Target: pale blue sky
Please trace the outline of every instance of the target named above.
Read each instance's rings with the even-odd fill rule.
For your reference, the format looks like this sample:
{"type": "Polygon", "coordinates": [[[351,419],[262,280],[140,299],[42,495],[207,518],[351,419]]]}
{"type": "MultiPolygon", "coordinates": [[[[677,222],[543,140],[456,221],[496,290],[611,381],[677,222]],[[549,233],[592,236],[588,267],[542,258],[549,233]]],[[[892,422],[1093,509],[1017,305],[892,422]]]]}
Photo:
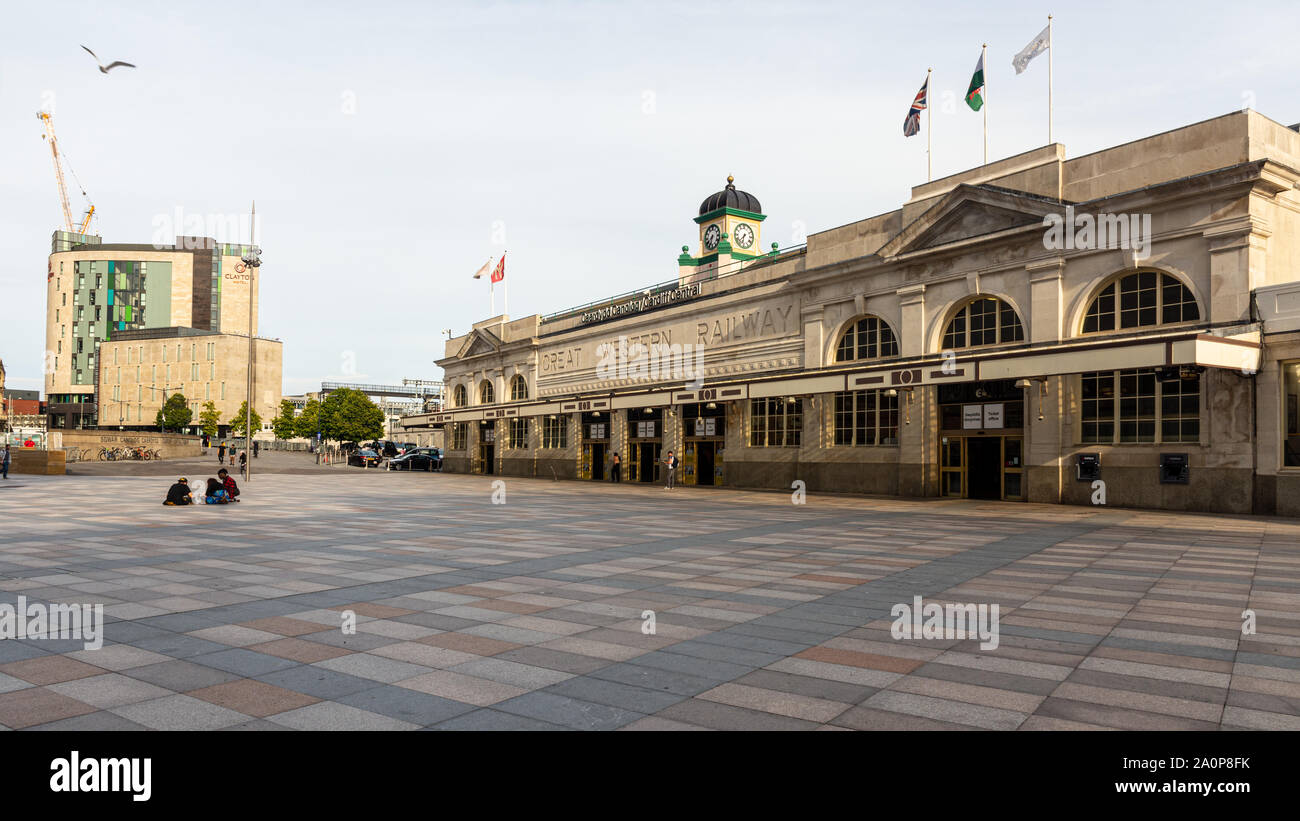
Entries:
{"type": "Polygon", "coordinates": [[[815,232],[897,208],[925,177],[925,133],[905,140],[901,123],[928,66],[934,66],[934,174],[938,177],[980,164],[982,119],[961,102],[982,43],[989,42],[990,157],[1005,157],[1046,143],[1047,56],[1017,77],[1010,60],[1054,15],[1056,138],[1074,156],[1248,106],[1284,123],[1300,122],[1300,3],[993,3],[736,2],[630,3],[48,2],[6,7],[0,64],[0,350],[13,388],[41,388],[46,255],[60,215],[50,159],[34,114],[52,94],[60,143],[97,206],[105,242],[150,242],[157,217],[175,212],[227,218],[257,199],[263,256],[261,332],[284,340],[284,390],[294,394],[348,374],[372,382],[438,377],[444,327],[461,333],[488,314],[487,282],[470,276],[494,250],[494,223],[504,223],[512,316],[545,313],[672,278],[681,245],[695,245],[697,205],[730,174],[765,206],[764,243],[791,244],[798,223],[815,232]],[[81,46],[139,65],[101,76],[81,46]]]}

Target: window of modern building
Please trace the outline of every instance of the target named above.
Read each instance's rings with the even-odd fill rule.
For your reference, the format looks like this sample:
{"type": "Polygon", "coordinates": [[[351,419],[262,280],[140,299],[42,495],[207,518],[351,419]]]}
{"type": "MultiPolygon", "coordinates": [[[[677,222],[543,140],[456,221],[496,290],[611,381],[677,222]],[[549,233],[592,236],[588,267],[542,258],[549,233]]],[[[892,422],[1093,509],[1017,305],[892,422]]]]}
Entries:
{"type": "Polygon", "coordinates": [[[467,406],[467,391],[465,385],[456,385],[453,392],[453,401],[452,406],[458,408],[467,406]]]}
{"type": "Polygon", "coordinates": [[[528,420],[525,418],[512,418],[508,420],[508,441],[507,446],[511,448],[520,449],[526,449],[528,446],[528,420]]]}
{"type": "Polygon", "coordinates": [[[1102,288],[1090,304],[1084,318],[1082,332],[1086,334],[1194,321],[1200,318],[1198,306],[1192,292],[1174,276],[1159,271],[1141,271],[1122,276],[1102,288]]]}
{"type": "Polygon", "coordinates": [[[480,396],[479,400],[480,404],[490,404],[494,403],[494,388],[491,380],[484,380],[480,386],[480,396]]]}
{"type": "Polygon", "coordinates": [[[1161,381],[1153,369],[1085,373],[1081,375],[1081,442],[1092,444],[1168,443],[1197,443],[1200,435],[1200,375],[1161,381]]]}
{"type": "Polygon", "coordinates": [[[899,355],[898,342],[891,328],[882,320],[874,316],[866,316],[851,322],[842,335],[837,345],[835,361],[840,362],[873,359],[899,355]]]}
{"type": "Polygon", "coordinates": [[[955,312],[945,328],[942,344],[944,349],[956,349],[989,346],[1023,341],[1025,334],[1020,320],[1013,307],[997,297],[981,297],[968,302],[955,312]]]}
{"type": "Polygon", "coordinates": [[[567,424],[568,418],[564,416],[553,415],[543,419],[541,448],[567,448],[567,424]]]}
{"type": "Polygon", "coordinates": [[[1282,363],[1283,405],[1282,409],[1283,453],[1283,467],[1300,467],[1300,360],[1282,363]]]}
{"type": "Polygon", "coordinates": [[[528,389],[526,380],[522,375],[516,374],[511,381],[511,401],[518,401],[528,399],[528,389]]]}
{"type": "Polygon", "coordinates": [[[840,446],[896,445],[898,441],[898,395],[889,396],[884,390],[862,390],[836,393],[834,409],[834,444],[840,446]]]}
{"type": "Polygon", "coordinates": [[[802,423],[802,399],[795,397],[775,397],[751,400],[750,427],[749,445],[753,447],[794,447],[801,445],[802,423]]]}
{"type": "Polygon", "coordinates": [[[452,427],[453,437],[452,450],[465,450],[467,446],[467,439],[468,423],[454,423],[452,427]]]}

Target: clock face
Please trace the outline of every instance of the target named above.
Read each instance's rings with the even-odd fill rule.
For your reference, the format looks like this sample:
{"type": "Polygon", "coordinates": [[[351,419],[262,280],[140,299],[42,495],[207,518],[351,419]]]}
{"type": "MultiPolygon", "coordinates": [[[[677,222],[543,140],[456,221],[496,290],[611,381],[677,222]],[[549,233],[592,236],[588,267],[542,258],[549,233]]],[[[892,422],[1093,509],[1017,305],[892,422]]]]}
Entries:
{"type": "Polygon", "coordinates": [[[734,234],[738,247],[745,249],[749,249],[753,245],[755,238],[754,230],[747,224],[741,223],[735,227],[734,234]]]}
{"type": "Polygon", "coordinates": [[[719,243],[721,235],[721,230],[718,224],[713,224],[706,229],[704,235],[704,244],[706,249],[711,251],[716,249],[719,243]]]}

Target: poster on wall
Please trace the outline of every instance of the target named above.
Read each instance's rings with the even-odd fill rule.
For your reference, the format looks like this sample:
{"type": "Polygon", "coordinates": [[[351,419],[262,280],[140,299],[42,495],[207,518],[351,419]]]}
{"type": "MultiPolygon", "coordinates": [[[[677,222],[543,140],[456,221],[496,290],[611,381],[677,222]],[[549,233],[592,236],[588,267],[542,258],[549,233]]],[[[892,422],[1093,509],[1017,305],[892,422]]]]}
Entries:
{"type": "Polygon", "coordinates": [[[963,421],[962,425],[963,429],[980,429],[983,423],[983,405],[963,405],[963,421]]]}
{"type": "Polygon", "coordinates": [[[983,405],[983,427],[986,429],[1000,429],[1004,428],[1004,403],[989,403],[983,405]]]}
{"type": "Polygon", "coordinates": [[[694,421],[694,436],[699,437],[707,435],[705,431],[706,429],[704,418],[696,418],[694,421]]]}

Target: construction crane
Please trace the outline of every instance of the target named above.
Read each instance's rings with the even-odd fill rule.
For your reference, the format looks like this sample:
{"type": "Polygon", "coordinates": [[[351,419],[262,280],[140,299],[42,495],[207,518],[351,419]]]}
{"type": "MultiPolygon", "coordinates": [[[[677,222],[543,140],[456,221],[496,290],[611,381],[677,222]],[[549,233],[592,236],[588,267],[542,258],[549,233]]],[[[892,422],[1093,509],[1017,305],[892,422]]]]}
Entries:
{"type": "Polygon", "coordinates": [[[81,191],[82,196],[86,199],[87,207],[79,226],[74,225],[62,167],[66,161],[66,154],[61,157],[50,113],[38,110],[37,116],[43,123],[45,131],[41,138],[49,141],[52,154],[63,215],[65,231],[86,235],[95,212],[95,208],[69,164],[69,170],[81,191]]]}

